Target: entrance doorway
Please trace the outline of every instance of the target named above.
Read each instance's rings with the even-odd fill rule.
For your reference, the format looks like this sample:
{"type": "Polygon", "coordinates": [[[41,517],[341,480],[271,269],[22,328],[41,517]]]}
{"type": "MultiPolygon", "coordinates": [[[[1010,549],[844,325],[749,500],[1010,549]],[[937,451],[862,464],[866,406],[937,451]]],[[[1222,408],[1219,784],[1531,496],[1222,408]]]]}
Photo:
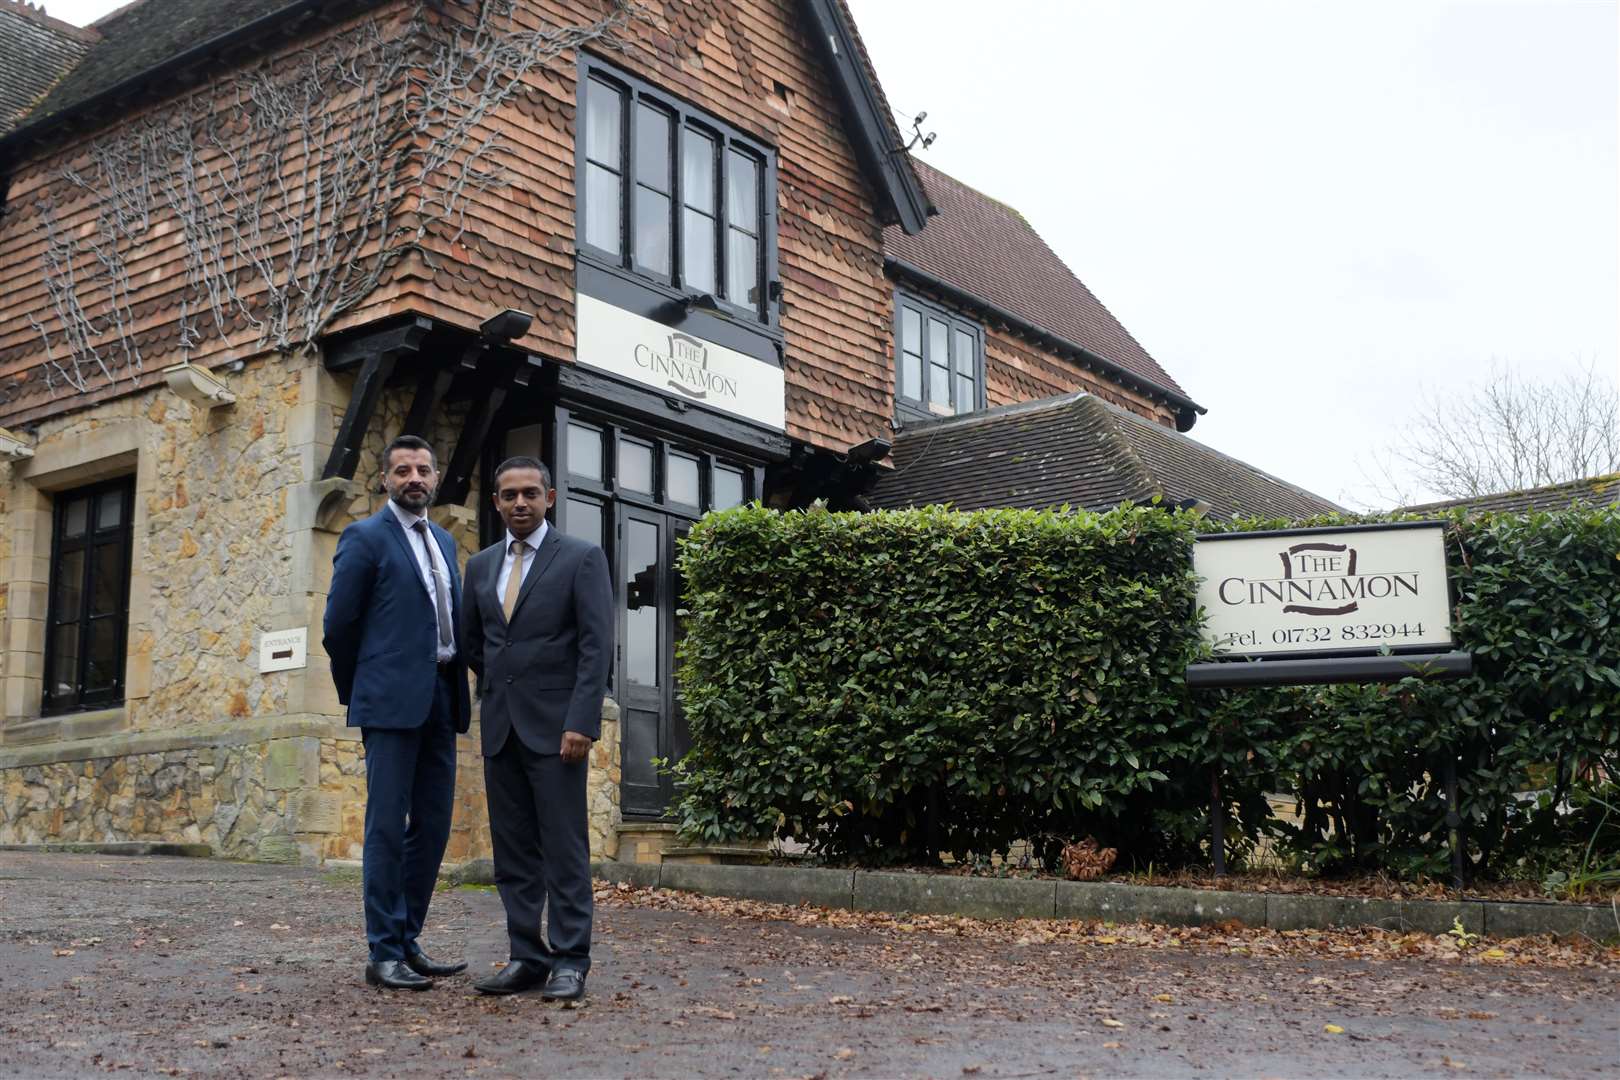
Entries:
{"type": "Polygon", "coordinates": [[[736,506],[760,497],[764,466],[667,432],[598,412],[558,405],[546,415],[527,414],[520,425],[509,426],[500,444],[504,454],[528,453],[552,463],[558,495],[553,524],[564,532],[601,545],[608,556],[615,591],[617,648],[610,690],[620,707],[621,811],[629,819],[652,820],[666,816],[674,792],[673,781],[656,762],[674,763],[691,748],[676,676],[676,652],[684,618],[677,543],[704,512],[736,506]]]}
{"type": "Polygon", "coordinates": [[[671,778],[655,766],[655,760],[676,761],[691,747],[675,675],[675,653],[686,613],[680,603],[683,590],[676,564],[677,540],[689,530],[692,519],[626,505],[619,507],[620,550],[618,592],[623,599],[619,629],[622,793],[621,809],[627,815],[658,816],[666,810],[674,793],[671,778]]]}

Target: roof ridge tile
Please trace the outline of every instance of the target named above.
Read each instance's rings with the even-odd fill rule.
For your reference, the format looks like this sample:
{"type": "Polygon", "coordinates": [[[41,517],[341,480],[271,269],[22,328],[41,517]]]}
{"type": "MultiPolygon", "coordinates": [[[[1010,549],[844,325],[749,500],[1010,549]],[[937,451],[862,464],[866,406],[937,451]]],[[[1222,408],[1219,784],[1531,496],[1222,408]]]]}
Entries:
{"type": "Polygon", "coordinates": [[[27,0],[0,0],[0,10],[14,14],[50,31],[67,36],[87,45],[96,43],[102,36],[92,27],[81,27],[50,15],[46,9],[44,3],[32,3],[27,0]]]}

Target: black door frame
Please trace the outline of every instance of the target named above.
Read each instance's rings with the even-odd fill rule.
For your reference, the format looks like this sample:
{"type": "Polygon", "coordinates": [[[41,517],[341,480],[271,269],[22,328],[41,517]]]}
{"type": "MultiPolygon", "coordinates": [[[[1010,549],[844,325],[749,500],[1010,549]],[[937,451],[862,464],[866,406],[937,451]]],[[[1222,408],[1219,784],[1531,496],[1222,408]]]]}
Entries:
{"type": "MultiPolygon", "coordinates": [[[[737,441],[708,439],[708,432],[672,422],[650,423],[632,411],[608,409],[598,400],[576,400],[561,393],[541,391],[542,395],[509,397],[486,443],[485,476],[503,459],[508,431],[539,424],[541,457],[551,467],[558,496],[550,522],[571,535],[585,535],[601,520],[600,543],[607,555],[614,588],[616,644],[610,689],[620,708],[620,812],[630,820],[658,820],[667,817],[674,784],[669,776],[633,764],[627,751],[643,738],[632,736],[632,728],[643,721],[631,712],[657,712],[657,755],[672,761],[690,745],[674,669],[679,578],[674,566],[677,539],[713,503],[715,471],[719,465],[741,473],[744,502],[763,497],[765,464],[773,458],[771,440],[761,439],[761,452],[745,453],[737,441]],[[630,683],[625,669],[626,627],[629,616],[625,560],[629,557],[625,530],[627,521],[648,521],[658,529],[658,560],[656,577],[659,686],[655,693],[630,683]],[[628,490],[617,475],[621,442],[649,443],[654,449],[652,493],[628,490]],[[668,499],[668,476],[672,456],[699,459],[699,505],[668,499]],[[588,464],[570,461],[570,421],[601,431],[601,461],[588,464]],[[585,520],[570,520],[570,500],[600,508],[585,520]]],[[[499,540],[501,525],[485,495],[480,500],[483,538],[487,544],[499,540]]]]}

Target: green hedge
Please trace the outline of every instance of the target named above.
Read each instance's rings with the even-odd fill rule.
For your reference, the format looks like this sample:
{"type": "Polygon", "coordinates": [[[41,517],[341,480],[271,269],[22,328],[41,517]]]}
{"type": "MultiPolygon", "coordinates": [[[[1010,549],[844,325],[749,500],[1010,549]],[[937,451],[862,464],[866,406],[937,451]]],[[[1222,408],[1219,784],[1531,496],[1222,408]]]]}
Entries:
{"type": "MultiPolygon", "coordinates": [[[[1441,781],[1446,755],[1458,760],[1459,800],[1474,872],[1521,874],[1550,852],[1577,842],[1581,817],[1568,815],[1570,794],[1620,769],[1620,517],[1611,507],[1553,513],[1449,515],[1446,546],[1455,599],[1453,627],[1459,648],[1474,654],[1474,675],[1452,682],[1225,692],[1199,704],[1229,735],[1229,751],[1246,759],[1245,790],[1262,787],[1292,795],[1305,820],[1299,827],[1267,821],[1245,831],[1248,839],[1269,831],[1296,857],[1325,872],[1382,869],[1407,877],[1442,873],[1450,855],[1441,838],[1446,809],[1441,781]]],[[[1234,522],[1234,531],[1288,526],[1292,521],[1234,522]]],[[[1331,525],[1378,519],[1333,517],[1298,524],[1331,525]]]]}
{"type": "Polygon", "coordinates": [[[1021,836],[1106,831],[1094,822],[1115,819],[1153,845],[1145,814],[1178,799],[1184,811],[1197,793],[1174,794],[1200,738],[1186,707],[1182,671],[1196,649],[1193,626],[1195,585],[1187,559],[1195,519],[1137,507],[1099,515],[1004,510],[964,514],[935,509],[871,513],[778,513],[753,506],[710,516],[693,528],[681,554],[690,616],[681,649],[683,694],[694,747],[677,770],[686,832],[709,841],[777,835],[800,837],[830,856],[892,862],[1002,850],[1021,836]]]}
{"type": "Polygon", "coordinates": [[[1476,675],[1455,683],[1225,691],[1188,696],[1181,671],[1199,653],[1189,552],[1194,530],[1366,523],[1366,516],[1218,524],[1154,508],[1125,508],[1105,514],[927,509],[869,514],[777,513],[753,506],[705,518],[682,549],[689,612],[680,672],[694,749],[676,768],[683,830],[701,840],[796,837],[829,857],[873,863],[988,854],[1035,837],[1045,858],[1058,840],[1092,834],[1138,865],[1204,860],[1210,771],[1219,745],[1236,858],[1268,835],[1298,859],[1324,871],[1378,868],[1409,876],[1441,872],[1446,862],[1440,763],[1456,754],[1472,859],[1479,872],[1514,872],[1570,838],[1571,817],[1555,809],[1581,778],[1620,768],[1619,517],[1611,510],[1450,519],[1446,540],[1456,587],[1458,645],[1475,653],[1476,675]],[[1304,812],[1300,827],[1273,818],[1265,794],[1291,795],[1304,812]],[[1553,793],[1537,801],[1522,794],[1538,786],[1553,793]]]}

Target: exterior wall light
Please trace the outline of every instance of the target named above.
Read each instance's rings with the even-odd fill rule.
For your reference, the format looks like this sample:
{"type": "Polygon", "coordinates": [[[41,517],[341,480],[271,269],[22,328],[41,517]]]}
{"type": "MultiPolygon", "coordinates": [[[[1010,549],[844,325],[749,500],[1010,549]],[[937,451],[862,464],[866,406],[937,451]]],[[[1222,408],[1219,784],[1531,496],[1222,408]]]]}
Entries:
{"type": "Polygon", "coordinates": [[[481,336],[487,339],[511,342],[527,333],[533,321],[533,315],[514,309],[506,309],[484,321],[479,328],[481,336]]]}
{"type": "Polygon", "coordinates": [[[892,441],[882,438],[872,438],[849,449],[846,456],[848,461],[853,464],[863,464],[877,461],[888,455],[892,449],[892,441]]]}
{"type": "Polygon", "coordinates": [[[163,374],[168,386],[178,395],[192,404],[210,409],[235,403],[237,397],[227,389],[223,381],[207,370],[189,363],[183,363],[163,369],[163,374]]]}
{"type": "Polygon", "coordinates": [[[16,435],[4,428],[0,428],[0,460],[11,461],[21,461],[34,456],[34,450],[16,435]]]}

